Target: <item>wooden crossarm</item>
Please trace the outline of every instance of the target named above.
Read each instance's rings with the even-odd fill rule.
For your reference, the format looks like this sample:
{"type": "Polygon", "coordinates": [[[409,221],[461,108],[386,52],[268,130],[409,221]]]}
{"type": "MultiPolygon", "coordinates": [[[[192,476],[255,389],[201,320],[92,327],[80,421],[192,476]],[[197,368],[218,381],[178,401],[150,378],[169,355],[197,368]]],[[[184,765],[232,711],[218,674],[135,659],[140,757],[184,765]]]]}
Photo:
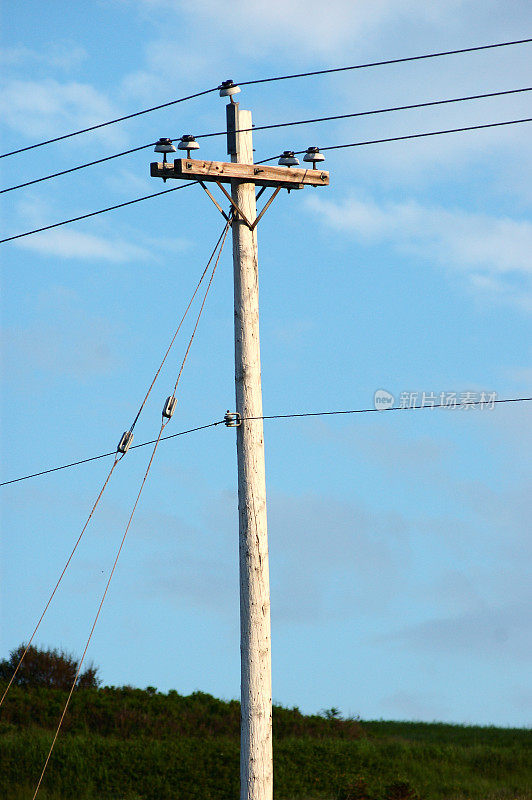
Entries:
{"type": "Polygon", "coordinates": [[[254,183],[260,186],[288,188],[302,187],[306,185],[315,186],[324,186],[329,185],[329,172],[320,170],[226,162],[206,161],[194,159],[177,159],[172,163],[153,162],[150,166],[150,173],[152,177],[159,177],[191,180],[212,181],[222,183],[230,183],[232,179],[254,183]]]}

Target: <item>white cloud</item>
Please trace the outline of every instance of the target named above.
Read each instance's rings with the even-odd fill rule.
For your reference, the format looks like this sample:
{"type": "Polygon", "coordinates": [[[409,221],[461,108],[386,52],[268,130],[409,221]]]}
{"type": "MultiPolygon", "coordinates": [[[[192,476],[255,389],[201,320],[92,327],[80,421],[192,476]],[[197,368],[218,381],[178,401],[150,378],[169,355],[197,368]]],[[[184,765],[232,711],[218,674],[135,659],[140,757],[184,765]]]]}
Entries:
{"type": "Polygon", "coordinates": [[[0,63],[6,66],[26,68],[30,64],[37,64],[68,71],[82,63],[87,57],[87,53],[84,48],[72,42],[55,42],[45,51],[33,50],[24,46],[7,47],[0,49],[0,63]]]}
{"type": "Polygon", "coordinates": [[[95,259],[116,263],[121,263],[130,261],[140,258],[146,259],[152,257],[149,251],[143,248],[115,238],[107,238],[70,229],[63,229],[43,232],[17,241],[17,246],[47,256],[56,256],[64,258],[95,259]]]}
{"type": "MultiPolygon", "coordinates": [[[[321,0],[271,0],[266,4],[260,0],[235,0],[230,13],[215,0],[199,0],[193,6],[193,20],[198,31],[210,30],[212,25],[216,24],[216,35],[212,46],[226,46],[228,36],[231,49],[238,53],[254,57],[261,50],[282,52],[285,57],[307,53],[315,57],[338,56],[339,52],[351,51],[355,45],[360,52],[368,37],[372,37],[379,28],[386,25],[401,26],[409,25],[434,27],[444,24],[463,6],[472,5],[471,0],[450,0],[445,4],[427,3],[422,0],[374,0],[370,3],[359,0],[330,0],[325,9],[321,0]]],[[[172,12],[182,18],[189,15],[189,6],[181,0],[138,0],[137,6],[152,13],[156,8],[168,14],[172,12]]]]}
{"type": "MultiPolygon", "coordinates": [[[[0,90],[0,107],[2,111],[4,124],[25,137],[35,139],[60,135],[73,129],[81,129],[101,122],[118,115],[117,110],[106,96],[89,84],[77,82],[63,83],[51,78],[47,78],[40,81],[15,79],[5,82],[0,90]]],[[[118,134],[109,129],[105,128],[97,134],[104,137],[106,141],[117,141],[118,134]]]]}
{"type": "Polygon", "coordinates": [[[435,261],[445,268],[459,269],[468,275],[471,283],[476,289],[526,305],[531,301],[532,263],[529,256],[532,251],[532,222],[434,206],[424,206],[414,201],[389,201],[380,203],[371,199],[363,200],[352,198],[336,203],[312,197],[307,202],[308,207],[317,213],[324,222],[335,230],[354,235],[360,241],[367,244],[387,242],[400,251],[435,261]]]}

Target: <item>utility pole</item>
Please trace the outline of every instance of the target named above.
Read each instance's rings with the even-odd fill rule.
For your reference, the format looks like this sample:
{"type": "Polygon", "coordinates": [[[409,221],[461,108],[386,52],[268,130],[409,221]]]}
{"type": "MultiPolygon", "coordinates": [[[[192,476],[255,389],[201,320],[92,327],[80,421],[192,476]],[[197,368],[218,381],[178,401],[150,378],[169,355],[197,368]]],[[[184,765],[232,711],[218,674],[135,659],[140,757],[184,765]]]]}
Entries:
{"type": "MultiPolygon", "coordinates": [[[[236,430],[238,474],[241,652],[241,709],[240,800],[273,800],[271,653],[270,603],[264,444],[263,434],[259,323],[259,302],[257,228],[251,230],[239,215],[232,223],[234,276],[234,320],[236,409],[242,420],[236,430]]],[[[241,110],[236,102],[227,104],[227,129],[228,151],[233,163],[253,164],[252,116],[250,111],[241,110]]],[[[231,193],[233,200],[252,224],[256,219],[255,183],[231,179],[231,193]]]]}
{"type": "Polygon", "coordinates": [[[191,159],[191,152],[200,148],[192,135],[183,135],[177,149],[187,150],[187,158],[166,163],[166,154],[176,149],[169,139],[160,139],[154,150],[165,153],[164,161],[151,164],[151,175],[155,177],[197,180],[232,228],[233,244],[236,414],[226,413],[226,425],[236,427],[238,476],[241,660],[241,715],[240,800],[273,800],[272,709],[270,599],[260,355],[257,226],[263,215],[281,189],[300,189],[307,185],[315,187],[329,185],[329,174],[315,168],[324,158],[317,147],[309,147],[303,160],[312,163],[311,169],[293,169],[299,162],[292,151],[285,151],[279,160],[280,166],[253,165],[252,113],[241,109],[232,97],[241,90],[229,80],[220,85],[220,95],[231,99],[227,106],[227,148],[232,162],[220,162],[191,159]],[[206,182],[216,183],[232,206],[232,218],[226,214],[206,186],[206,182]],[[269,186],[275,190],[257,217],[256,200],[269,186]],[[231,194],[224,188],[223,183],[231,184],[231,194]]]}

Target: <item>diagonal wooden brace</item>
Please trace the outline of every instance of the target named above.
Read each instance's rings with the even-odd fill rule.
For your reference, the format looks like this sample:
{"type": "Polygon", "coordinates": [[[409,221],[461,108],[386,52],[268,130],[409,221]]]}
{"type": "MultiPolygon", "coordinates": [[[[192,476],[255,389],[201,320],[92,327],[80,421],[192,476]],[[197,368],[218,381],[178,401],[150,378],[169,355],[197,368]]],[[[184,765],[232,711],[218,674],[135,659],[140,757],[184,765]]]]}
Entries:
{"type": "Polygon", "coordinates": [[[219,181],[215,181],[224,194],[230,202],[232,206],[241,217],[249,229],[253,231],[254,224],[249,221],[246,216],[241,210],[238,206],[233,200],[231,196],[224,187],[219,181]]]}
{"type": "MultiPolygon", "coordinates": [[[[230,201],[233,208],[238,214],[240,214],[244,222],[251,231],[253,231],[281,189],[280,185],[276,188],[265,205],[262,210],[253,223],[250,222],[245,215],[234,201],[222,184],[216,181],[217,184],[229,201],[230,201]]],[[[219,205],[200,180],[200,183],[227,220],[227,217],[219,205]]]]}
{"type": "Polygon", "coordinates": [[[281,188],[279,185],[274,191],[260,213],[257,217],[253,223],[251,227],[252,231],[256,227],[258,223],[264,214],[279,192],[281,188]]]}
{"type": "Polygon", "coordinates": [[[230,218],[224,211],[220,205],[213,196],[202,181],[197,181],[199,183],[223,216],[228,222],[233,222],[230,218]]]}
{"type": "MultiPolygon", "coordinates": [[[[239,214],[240,214],[244,222],[250,230],[254,230],[265,213],[281,189],[280,185],[276,188],[253,223],[250,223],[249,221],[222,185],[217,180],[216,182],[222,191],[231,203],[233,215],[235,210],[239,214]]],[[[232,215],[228,216],[212,194],[205,185],[203,181],[199,180],[198,182],[225,219],[232,225],[232,215]]],[[[266,187],[262,187],[261,191],[257,194],[260,196],[266,187]]]]}

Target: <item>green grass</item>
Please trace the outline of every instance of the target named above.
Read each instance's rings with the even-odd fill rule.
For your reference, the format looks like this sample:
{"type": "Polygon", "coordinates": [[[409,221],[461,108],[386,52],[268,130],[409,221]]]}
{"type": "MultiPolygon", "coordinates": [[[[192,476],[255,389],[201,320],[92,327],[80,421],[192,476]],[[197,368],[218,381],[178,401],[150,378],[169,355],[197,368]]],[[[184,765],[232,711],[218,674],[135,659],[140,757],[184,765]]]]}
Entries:
{"type": "MultiPolygon", "coordinates": [[[[274,767],[276,800],[461,800],[532,800],[531,734],[530,730],[383,721],[363,722],[302,715],[297,709],[274,708],[274,767]]],[[[237,800],[239,776],[239,704],[234,701],[227,703],[202,693],[185,696],[124,688],[77,691],[66,730],[60,735],[39,794],[39,800],[197,800],[237,800]]],[[[0,797],[9,800],[30,800],[53,734],[65,693],[55,690],[15,690],[11,692],[0,722],[0,797]]]]}

